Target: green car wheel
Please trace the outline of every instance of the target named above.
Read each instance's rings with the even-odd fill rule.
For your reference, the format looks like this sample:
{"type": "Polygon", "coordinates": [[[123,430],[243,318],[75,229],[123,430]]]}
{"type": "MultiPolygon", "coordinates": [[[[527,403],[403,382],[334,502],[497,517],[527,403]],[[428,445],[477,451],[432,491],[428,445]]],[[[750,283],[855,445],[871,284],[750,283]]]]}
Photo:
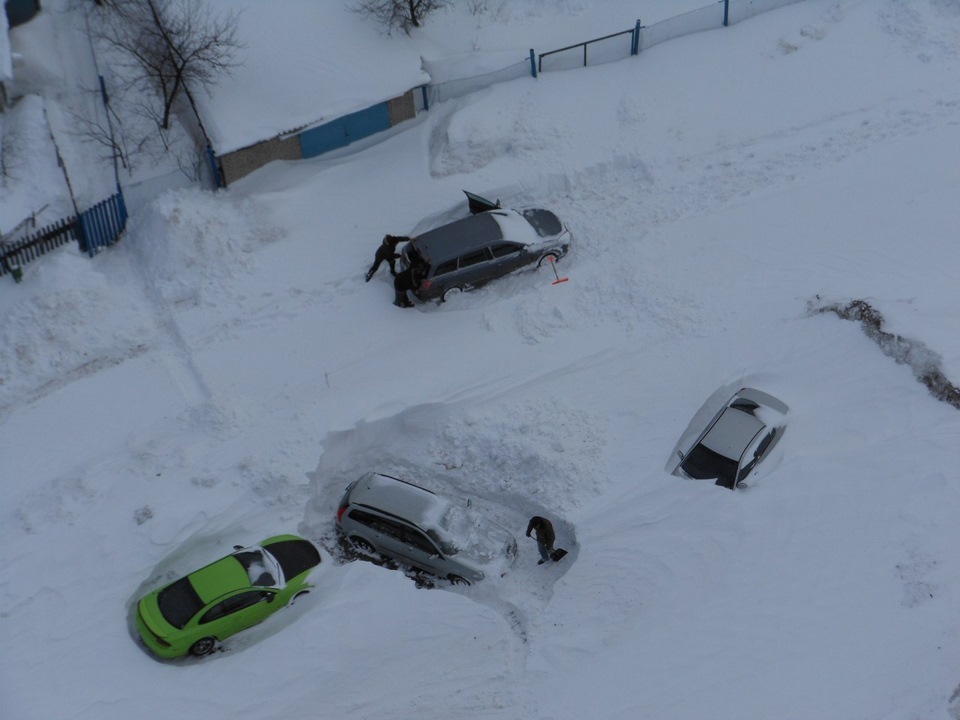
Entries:
{"type": "Polygon", "coordinates": [[[200,657],[210,654],[213,650],[215,648],[216,642],[215,638],[209,637],[205,637],[195,642],[190,649],[190,654],[200,657]]]}

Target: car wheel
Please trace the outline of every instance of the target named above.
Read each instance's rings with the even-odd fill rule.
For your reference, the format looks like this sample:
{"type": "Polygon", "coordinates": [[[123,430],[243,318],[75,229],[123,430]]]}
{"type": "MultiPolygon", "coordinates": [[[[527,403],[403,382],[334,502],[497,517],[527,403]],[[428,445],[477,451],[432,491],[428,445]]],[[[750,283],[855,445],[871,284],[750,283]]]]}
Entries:
{"type": "Polygon", "coordinates": [[[466,579],[458,575],[452,574],[448,576],[448,578],[452,585],[464,585],[468,586],[471,584],[466,579]]]}
{"type": "Polygon", "coordinates": [[[458,287],[451,287],[444,291],[442,295],[441,301],[446,302],[451,299],[455,297],[463,292],[462,288],[458,287]]]}
{"type": "Polygon", "coordinates": [[[216,645],[216,639],[212,637],[206,637],[198,640],[190,647],[190,654],[197,657],[206,656],[212,652],[216,645]]]}
{"type": "Polygon", "coordinates": [[[351,542],[356,549],[363,554],[372,555],[376,554],[376,551],[373,545],[365,539],[357,536],[350,537],[351,542]]]}
{"type": "Polygon", "coordinates": [[[550,252],[545,254],[539,259],[538,263],[537,268],[548,267],[559,260],[558,256],[554,252],[550,252]]]}

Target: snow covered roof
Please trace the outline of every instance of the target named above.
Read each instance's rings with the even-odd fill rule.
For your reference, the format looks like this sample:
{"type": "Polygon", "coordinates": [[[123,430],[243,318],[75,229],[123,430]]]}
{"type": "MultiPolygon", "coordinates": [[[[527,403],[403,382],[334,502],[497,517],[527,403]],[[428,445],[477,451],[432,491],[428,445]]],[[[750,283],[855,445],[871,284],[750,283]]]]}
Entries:
{"type": "Polygon", "coordinates": [[[430,79],[422,69],[420,55],[412,41],[401,32],[388,36],[373,19],[343,8],[338,12],[314,0],[287,0],[282,3],[237,2],[233,0],[206,0],[215,15],[239,10],[238,39],[244,46],[234,58],[241,64],[221,79],[209,96],[201,92],[197,99],[202,118],[215,151],[222,154],[308,126],[322,123],[398,96],[430,79]]]}
{"type": "Polygon", "coordinates": [[[9,30],[8,21],[5,13],[0,12],[0,82],[11,80],[13,76],[12,69],[12,58],[9,37],[9,30]]]}

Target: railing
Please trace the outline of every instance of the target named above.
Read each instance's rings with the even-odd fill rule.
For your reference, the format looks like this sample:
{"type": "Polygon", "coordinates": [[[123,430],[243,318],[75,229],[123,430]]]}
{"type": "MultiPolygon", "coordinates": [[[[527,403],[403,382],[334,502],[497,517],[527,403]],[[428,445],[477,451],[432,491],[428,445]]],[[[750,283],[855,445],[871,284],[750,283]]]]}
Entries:
{"type": "Polygon", "coordinates": [[[82,212],[77,221],[77,235],[81,250],[86,252],[92,257],[102,249],[115,243],[125,228],[128,216],[122,193],[118,190],[116,194],[102,201],[91,208],[82,212]]]}
{"type": "Polygon", "coordinates": [[[524,69],[525,62],[521,61],[497,71],[475,76],[442,81],[421,86],[420,109],[427,110],[433,104],[468,94],[497,83],[517,78],[528,74],[536,79],[540,71],[565,69],[625,59],[662,42],[686,35],[731,25],[759,14],[802,1],[798,0],[717,0],[709,5],[645,26],[638,20],[633,28],[537,55],[534,50],[530,50],[529,71],[524,69]],[[575,63],[549,62],[544,67],[544,58],[560,56],[582,48],[575,63]],[[616,40],[624,35],[631,35],[629,46],[616,40]],[[589,54],[587,48],[594,45],[589,54]]]}
{"type": "Polygon", "coordinates": [[[538,60],[538,72],[543,72],[543,59],[548,56],[555,55],[582,47],[583,67],[588,66],[588,46],[616,38],[626,35],[631,35],[629,55],[635,55],[638,51],[637,38],[639,37],[640,21],[638,20],[634,28],[579,43],[555,50],[540,54],[538,60]]]}
{"type": "Polygon", "coordinates": [[[72,217],[67,219],[63,219],[40,230],[30,237],[13,242],[0,244],[0,276],[10,274],[19,283],[22,278],[22,266],[27,263],[71,241],[76,239],[76,218],[72,217]]]}
{"type": "Polygon", "coordinates": [[[65,218],[45,227],[27,238],[9,242],[0,242],[0,276],[10,274],[18,283],[23,279],[23,265],[73,240],[77,240],[82,251],[93,257],[102,249],[117,242],[125,228],[128,217],[122,192],[118,189],[116,194],[73,217],[65,218]]]}

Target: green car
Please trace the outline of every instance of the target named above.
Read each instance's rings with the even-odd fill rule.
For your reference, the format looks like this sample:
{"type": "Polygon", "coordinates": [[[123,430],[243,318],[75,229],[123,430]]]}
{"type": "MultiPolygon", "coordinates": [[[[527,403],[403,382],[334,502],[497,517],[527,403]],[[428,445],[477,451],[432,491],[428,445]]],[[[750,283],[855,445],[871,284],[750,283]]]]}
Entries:
{"type": "Polygon", "coordinates": [[[138,602],[136,622],[140,636],[150,650],[160,657],[173,658],[190,654],[201,657],[213,651],[218,642],[261,622],[312,587],[306,581],[309,574],[321,561],[320,553],[310,541],[294,535],[278,535],[252,547],[235,546],[236,552],[146,595],[138,602]]]}

